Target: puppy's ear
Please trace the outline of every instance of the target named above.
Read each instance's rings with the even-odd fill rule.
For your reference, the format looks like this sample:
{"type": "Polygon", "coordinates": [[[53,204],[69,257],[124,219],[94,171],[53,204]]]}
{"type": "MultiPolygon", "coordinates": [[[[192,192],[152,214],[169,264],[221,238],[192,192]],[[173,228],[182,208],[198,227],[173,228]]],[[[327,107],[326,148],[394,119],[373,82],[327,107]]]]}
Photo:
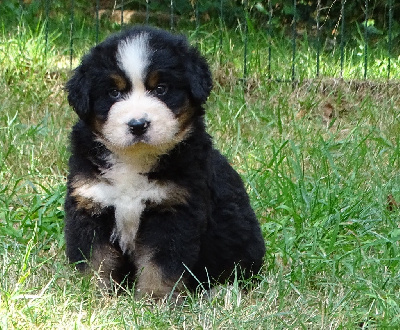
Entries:
{"type": "Polygon", "coordinates": [[[72,106],[74,110],[82,120],[86,119],[90,109],[90,100],[89,96],[90,90],[89,80],[86,75],[84,69],[81,65],[75,69],[73,75],[67,83],[66,85],[66,89],[68,93],[68,103],[72,106]]]}
{"type": "Polygon", "coordinates": [[[191,47],[189,51],[188,65],[186,75],[187,73],[187,80],[190,84],[190,90],[193,98],[197,103],[202,104],[206,101],[212,89],[212,76],[208,65],[204,57],[202,57],[197,49],[191,47]]]}

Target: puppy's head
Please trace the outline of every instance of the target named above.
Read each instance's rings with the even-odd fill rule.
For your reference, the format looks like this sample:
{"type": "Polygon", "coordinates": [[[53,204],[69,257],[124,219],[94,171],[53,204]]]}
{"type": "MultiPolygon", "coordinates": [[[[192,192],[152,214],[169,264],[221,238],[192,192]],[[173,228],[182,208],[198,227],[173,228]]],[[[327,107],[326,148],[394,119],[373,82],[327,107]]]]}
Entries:
{"type": "Polygon", "coordinates": [[[112,36],[92,49],[83,59],[66,86],[69,102],[81,119],[90,125],[99,139],[107,145],[117,148],[133,148],[138,145],[167,149],[184,139],[190,131],[194,117],[203,115],[203,105],[208,97],[212,87],[211,75],[207,63],[197,50],[189,45],[184,37],[171,34],[165,31],[144,27],[136,27],[112,36]]]}

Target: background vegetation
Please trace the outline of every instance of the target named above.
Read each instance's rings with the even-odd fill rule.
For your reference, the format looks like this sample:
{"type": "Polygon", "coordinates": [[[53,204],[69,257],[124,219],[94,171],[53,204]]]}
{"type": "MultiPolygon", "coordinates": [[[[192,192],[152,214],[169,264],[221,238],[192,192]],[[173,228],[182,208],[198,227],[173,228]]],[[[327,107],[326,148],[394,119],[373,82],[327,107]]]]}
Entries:
{"type": "MultiPolygon", "coordinates": [[[[77,0],[72,21],[69,2],[53,1],[48,20],[44,20],[46,9],[44,0],[30,3],[3,1],[0,6],[0,82],[2,87],[0,105],[0,328],[227,328],[272,329],[301,328],[395,328],[400,326],[400,229],[399,225],[400,177],[400,127],[399,48],[392,47],[392,79],[387,82],[387,30],[384,24],[376,26],[383,33],[377,40],[370,39],[368,80],[361,79],[364,66],[364,33],[354,28],[345,48],[343,80],[338,79],[341,61],[337,45],[328,41],[321,55],[321,77],[315,79],[316,49],[309,32],[296,36],[297,85],[278,81],[290,81],[292,66],[291,27],[284,28],[286,8],[291,4],[282,0],[273,39],[269,38],[261,24],[264,13],[248,2],[254,12],[247,24],[247,47],[243,21],[221,22],[211,14],[219,8],[217,2],[206,2],[215,9],[198,8],[202,14],[210,13],[210,20],[203,16],[198,27],[190,18],[190,7],[179,15],[175,28],[189,37],[207,57],[214,75],[215,87],[207,105],[208,130],[215,138],[215,143],[242,175],[261,224],[267,247],[265,263],[257,284],[241,283],[248,290],[242,291],[236,282],[232,287],[221,287],[213,296],[203,293],[189,295],[183,305],[173,307],[167,302],[157,305],[146,299],[136,301],[130,291],[121,296],[103,296],[90,277],[81,277],[65,260],[63,234],[63,203],[68,154],[68,135],[76,117],[67,104],[63,86],[70,73],[71,59],[73,67],[85,51],[109,33],[120,29],[119,21],[106,16],[99,21],[98,36],[94,11],[77,0]],[[243,80],[244,48],[248,47],[248,76],[243,80]],[[268,67],[268,48],[273,54],[270,71],[268,67]]],[[[357,10],[363,5],[357,2],[347,2],[357,10]]],[[[231,2],[232,7],[239,8],[240,2],[231,2]]],[[[304,6],[315,6],[315,1],[309,1],[304,6]]],[[[376,8],[385,3],[376,0],[376,8]]],[[[169,20],[160,23],[169,28],[169,20]]],[[[131,2],[132,11],[139,3],[131,2]]],[[[394,26],[394,39],[399,30],[394,26]]],[[[266,9],[269,2],[260,2],[266,9]]],[[[226,10],[224,17],[233,15],[226,10]]]]}

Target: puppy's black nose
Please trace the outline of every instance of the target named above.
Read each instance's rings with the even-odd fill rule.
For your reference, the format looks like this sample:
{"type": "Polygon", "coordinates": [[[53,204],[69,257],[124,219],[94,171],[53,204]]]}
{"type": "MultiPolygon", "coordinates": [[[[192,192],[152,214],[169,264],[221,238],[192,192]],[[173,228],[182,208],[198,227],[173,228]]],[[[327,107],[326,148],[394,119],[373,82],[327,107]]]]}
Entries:
{"type": "Polygon", "coordinates": [[[142,135],[146,132],[150,125],[150,121],[144,118],[140,118],[142,119],[133,119],[128,122],[129,129],[131,133],[138,136],[142,135]]]}

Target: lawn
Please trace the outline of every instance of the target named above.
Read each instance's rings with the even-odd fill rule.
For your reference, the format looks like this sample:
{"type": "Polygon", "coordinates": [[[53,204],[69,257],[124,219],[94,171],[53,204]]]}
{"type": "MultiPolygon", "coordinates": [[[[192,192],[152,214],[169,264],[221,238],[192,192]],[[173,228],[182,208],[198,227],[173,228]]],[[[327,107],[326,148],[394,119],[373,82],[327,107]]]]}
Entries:
{"type": "MultiPolygon", "coordinates": [[[[0,329],[53,328],[165,328],[280,329],[375,328],[400,327],[400,118],[400,85],[398,81],[387,83],[377,80],[302,79],[297,86],[266,79],[264,60],[268,41],[261,34],[250,43],[249,74],[246,81],[242,81],[242,45],[235,31],[224,30],[223,45],[218,44],[219,33],[212,33],[209,26],[199,31],[186,33],[208,58],[214,75],[215,87],[207,104],[207,124],[216,144],[242,176],[261,224],[267,249],[264,266],[256,284],[236,282],[231,287],[223,286],[212,296],[205,293],[191,294],[181,306],[172,306],[167,302],[156,305],[149,299],[135,300],[131,291],[119,296],[102,294],[95,285],[95,279],[81,276],[67,262],[64,251],[63,228],[63,204],[68,155],[68,133],[77,117],[67,104],[63,87],[70,73],[69,52],[62,28],[50,32],[47,48],[43,25],[20,24],[18,29],[3,29],[0,33],[0,79],[2,90],[0,99],[0,329]]],[[[273,45],[273,68],[290,73],[290,52],[284,50],[291,45],[283,41],[273,45]]],[[[307,42],[299,44],[298,67],[300,78],[307,77],[314,69],[307,42]]],[[[84,36],[84,28],[77,29],[80,34],[75,44],[74,66],[80,56],[94,43],[93,36],[84,36]]],[[[346,50],[345,76],[362,70],[362,59],[355,51],[346,50]]],[[[324,73],[337,75],[339,59],[326,52],[324,73]]],[[[379,76],[382,64],[370,68],[372,76],[379,76]]],[[[392,69],[399,70],[395,60],[392,69]]]]}

